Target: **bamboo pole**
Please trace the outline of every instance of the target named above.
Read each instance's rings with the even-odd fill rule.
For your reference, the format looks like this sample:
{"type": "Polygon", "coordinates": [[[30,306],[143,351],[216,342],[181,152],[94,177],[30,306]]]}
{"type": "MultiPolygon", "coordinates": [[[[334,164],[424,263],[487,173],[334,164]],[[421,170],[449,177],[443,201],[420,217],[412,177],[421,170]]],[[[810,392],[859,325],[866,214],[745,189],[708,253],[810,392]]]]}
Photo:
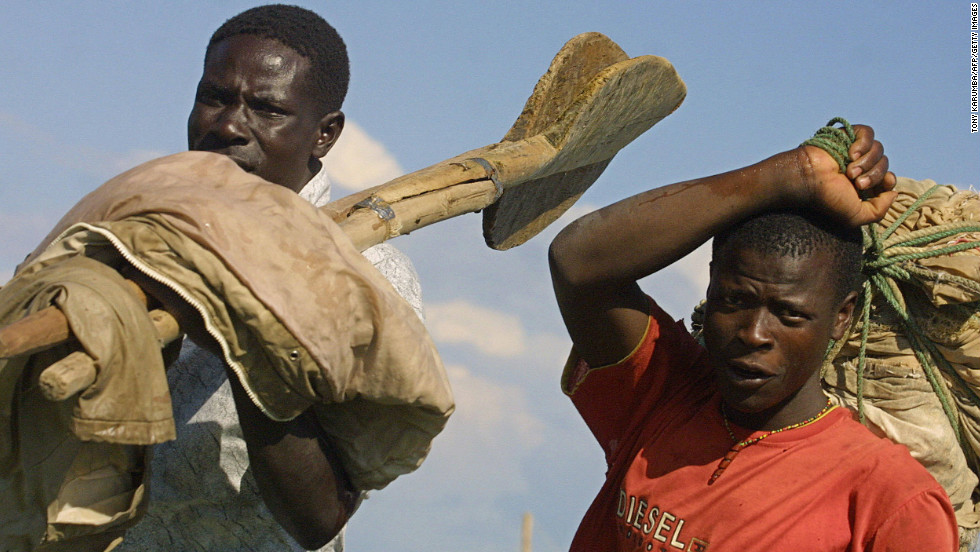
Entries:
{"type": "Polygon", "coordinates": [[[529,512],[525,512],[522,519],[521,542],[521,552],[531,552],[532,548],[533,517],[533,515],[529,512]]]}

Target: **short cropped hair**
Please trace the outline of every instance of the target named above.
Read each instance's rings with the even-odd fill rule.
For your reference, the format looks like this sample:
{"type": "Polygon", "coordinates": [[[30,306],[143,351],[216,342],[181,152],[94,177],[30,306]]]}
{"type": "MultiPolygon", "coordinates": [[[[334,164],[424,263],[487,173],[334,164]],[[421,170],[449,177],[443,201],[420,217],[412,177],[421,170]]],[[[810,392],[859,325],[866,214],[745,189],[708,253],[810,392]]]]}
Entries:
{"type": "Polygon", "coordinates": [[[717,259],[722,248],[727,246],[729,251],[739,248],[744,248],[768,255],[797,257],[812,255],[815,251],[822,250],[829,252],[833,264],[828,268],[832,271],[837,301],[843,300],[849,292],[858,290],[863,280],[862,268],[863,260],[862,236],[860,228],[851,228],[836,224],[827,217],[805,210],[791,210],[771,212],[749,218],[716,235],[712,244],[713,259],[717,259]]]}
{"type": "Polygon", "coordinates": [[[216,30],[209,41],[205,56],[205,63],[214,45],[228,38],[239,35],[251,35],[279,41],[310,61],[310,81],[309,86],[324,114],[340,110],[348,89],[350,75],[348,54],[345,44],[335,28],[314,12],[296,6],[275,4],[251,8],[229,19],[216,30]]]}

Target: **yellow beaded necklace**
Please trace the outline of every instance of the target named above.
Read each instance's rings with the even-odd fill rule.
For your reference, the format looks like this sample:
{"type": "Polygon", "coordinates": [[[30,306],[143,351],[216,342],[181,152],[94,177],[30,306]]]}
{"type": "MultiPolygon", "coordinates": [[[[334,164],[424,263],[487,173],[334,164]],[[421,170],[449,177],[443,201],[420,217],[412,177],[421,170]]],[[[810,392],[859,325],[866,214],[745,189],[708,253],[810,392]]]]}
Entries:
{"type": "Polygon", "coordinates": [[[724,456],[709,480],[708,485],[713,484],[741,450],[758,442],[774,434],[808,425],[820,419],[836,407],[828,399],[827,403],[823,409],[812,417],[797,423],[793,424],[774,430],[766,432],[756,437],[741,441],[737,441],[725,411],[724,404],[722,404],[721,409],[722,419],[725,427],[734,445],[724,456]]]}

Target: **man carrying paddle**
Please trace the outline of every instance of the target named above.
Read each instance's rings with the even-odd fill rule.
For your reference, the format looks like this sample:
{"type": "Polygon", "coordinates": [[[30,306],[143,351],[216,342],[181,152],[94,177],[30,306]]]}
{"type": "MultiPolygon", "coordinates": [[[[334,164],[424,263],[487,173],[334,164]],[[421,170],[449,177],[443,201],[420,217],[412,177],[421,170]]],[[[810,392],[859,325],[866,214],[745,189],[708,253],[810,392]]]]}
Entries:
{"type": "MultiPolygon", "coordinates": [[[[343,528],[360,497],[312,415],[302,415],[289,422],[274,422],[258,410],[235,377],[228,377],[221,357],[190,342],[185,344],[179,361],[168,369],[178,439],[156,446],[152,460],[149,509],[143,520],[128,532],[119,550],[343,550],[343,528]]],[[[188,121],[189,149],[227,154],[243,169],[296,192],[319,207],[329,200],[329,184],[320,160],[339,138],[345,120],[340,108],[347,90],[349,67],[345,45],[335,30],[318,15],[298,7],[274,5],[250,9],[228,20],[212,36],[205,55],[204,69],[188,121]]],[[[416,274],[407,258],[391,246],[381,245],[364,252],[421,315],[420,293],[416,274]]]]}
{"type": "Polygon", "coordinates": [[[895,178],[870,127],[859,127],[845,174],[830,155],[813,146],[800,147],[736,171],[647,191],[585,216],[561,232],[552,245],[550,255],[555,292],[574,347],[561,383],[603,448],[608,465],[607,480],[580,525],[571,550],[949,551],[957,549],[957,522],[943,489],[902,447],[876,437],[828,400],[820,388],[819,369],[830,340],[843,337],[855,308],[861,261],[860,225],[881,219],[893,199],[895,178]],[[636,281],[673,263],[714,236],[702,346],[640,290],[636,281]]]}

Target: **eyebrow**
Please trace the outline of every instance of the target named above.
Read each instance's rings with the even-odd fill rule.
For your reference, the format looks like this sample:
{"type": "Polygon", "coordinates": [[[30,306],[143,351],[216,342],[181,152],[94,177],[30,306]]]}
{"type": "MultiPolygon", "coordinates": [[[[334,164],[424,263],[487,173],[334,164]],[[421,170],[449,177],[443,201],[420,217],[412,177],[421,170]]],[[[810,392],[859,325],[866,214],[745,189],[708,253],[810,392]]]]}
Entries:
{"type": "MultiPolygon", "coordinates": [[[[273,92],[265,90],[259,90],[257,91],[249,92],[246,99],[272,104],[281,107],[289,107],[288,95],[284,94],[277,94],[273,92]]],[[[198,86],[198,90],[211,91],[223,94],[237,94],[240,92],[234,87],[228,86],[217,82],[201,80],[198,86]]]]}
{"type": "Polygon", "coordinates": [[[802,315],[808,318],[812,318],[815,313],[813,309],[808,307],[803,301],[795,301],[791,299],[778,299],[773,301],[773,304],[776,308],[789,310],[802,315]]]}

